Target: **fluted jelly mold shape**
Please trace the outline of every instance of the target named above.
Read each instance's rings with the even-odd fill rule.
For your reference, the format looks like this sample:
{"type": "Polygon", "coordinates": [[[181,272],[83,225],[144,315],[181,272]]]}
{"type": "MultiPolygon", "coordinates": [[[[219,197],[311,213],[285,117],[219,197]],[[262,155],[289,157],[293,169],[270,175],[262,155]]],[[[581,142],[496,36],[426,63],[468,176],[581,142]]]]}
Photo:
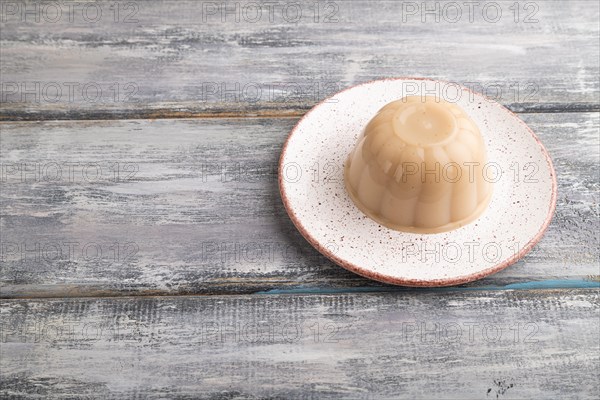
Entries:
{"type": "Polygon", "coordinates": [[[418,233],[436,233],[457,229],[477,219],[488,206],[492,193],[492,182],[484,175],[487,161],[485,144],[477,126],[467,114],[457,105],[432,96],[409,96],[385,105],[366,126],[345,163],[344,178],[347,191],[355,204],[364,214],[382,225],[394,230],[418,233]]]}

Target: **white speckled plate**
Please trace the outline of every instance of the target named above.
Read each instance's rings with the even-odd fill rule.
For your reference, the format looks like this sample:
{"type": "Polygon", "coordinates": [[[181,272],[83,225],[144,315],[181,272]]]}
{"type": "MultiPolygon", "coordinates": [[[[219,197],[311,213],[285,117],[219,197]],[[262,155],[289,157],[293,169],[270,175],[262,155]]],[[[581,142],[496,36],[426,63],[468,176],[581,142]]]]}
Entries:
{"type": "Polygon", "coordinates": [[[499,271],[515,262],[524,255],[539,241],[549,224],[555,209],[557,185],[554,169],[546,150],[530,128],[514,114],[498,103],[455,84],[416,78],[401,78],[375,81],[359,85],[340,92],[318,104],[299,121],[290,134],[283,148],[279,168],[279,185],[284,204],[293,222],[305,238],[318,250],[337,264],[360,275],[383,282],[408,286],[447,286],[473,281],[499,271]],[[494,184],[493,197],[486,211],[474,222],[455,230],[437,234],[419,234],[394,231],[380,225],[364,215],[347,196],[343,180],[343,165],[363,128],[382,106],[405,96],[418,94],[437,95],[462,107],[478,125],[487,147],[488,159],[486,174],[494,184]]]}

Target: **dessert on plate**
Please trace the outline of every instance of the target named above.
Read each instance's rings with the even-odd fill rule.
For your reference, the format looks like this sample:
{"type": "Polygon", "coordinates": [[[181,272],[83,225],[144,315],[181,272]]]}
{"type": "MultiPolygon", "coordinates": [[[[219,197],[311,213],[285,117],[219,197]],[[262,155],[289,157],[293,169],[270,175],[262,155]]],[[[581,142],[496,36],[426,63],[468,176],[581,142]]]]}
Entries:
{"type": "Polygon", "coordinates": [[[366,215],[380,224],[395,230],[418,233],[436,233],[457,229],[477,219],[487,207],[492,195],[492,183],[485,177],[486,151],[480,131],[468,114],[457,105],[435,97],[411,96],[387,104],[372,118],[360,135],[345,164],[344,177],[347,192],[357,207],[366,215]]]}

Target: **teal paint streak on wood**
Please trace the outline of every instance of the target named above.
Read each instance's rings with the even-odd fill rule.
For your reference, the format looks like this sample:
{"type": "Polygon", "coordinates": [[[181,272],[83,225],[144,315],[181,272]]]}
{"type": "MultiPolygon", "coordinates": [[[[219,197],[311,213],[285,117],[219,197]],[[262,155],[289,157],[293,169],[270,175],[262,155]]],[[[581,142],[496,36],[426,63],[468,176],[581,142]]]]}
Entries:
{"type": "Polygon", "coordinates": [[[509,284],[502,286],[490,285],[492,286],[468,287],[453,287],[431,288],[386,287],[367,287],[345,288],[307,288],[300,287],[292,289],[277,289],[257,292],[254,294],[326,294],[349,293],[353,293],[398,292],[406,292],[410,291],[417,292],[453,292],[491,290],[524,290],[547,289],[587,289],[600,288],[600,282],[596,281],[580,280],[547,280],[543,281],[533,281],[509,284]]]}
{"type": "Polygon", "coordinates": [[[510,284],[499,288],[501,289],[512,290],[545,289],[554,289],[577,288],[600,288],[600,282],[596,281],[578,280],[549,280],[545,281],[537,281],[518,283],[510,284]]]}

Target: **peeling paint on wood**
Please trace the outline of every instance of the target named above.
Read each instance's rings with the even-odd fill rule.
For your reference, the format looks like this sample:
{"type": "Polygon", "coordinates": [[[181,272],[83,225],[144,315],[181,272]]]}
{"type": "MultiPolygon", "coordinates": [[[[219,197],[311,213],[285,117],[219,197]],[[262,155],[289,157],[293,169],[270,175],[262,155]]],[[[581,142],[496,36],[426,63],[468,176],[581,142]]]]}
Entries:
{"type": "MultiPolygon", "coordinates": [[[[117,2],[121,8],[130,3],[136,7],[135,16],[123,21],[134,9],[123,10],[116,16],[113,1],[94,2],[103,13],[100,19],[84,18],[81,9],[50,23],[46,15],[23,16],[18,12],[3,16],[0,35],[2,78],[3,119],[143,118],[216,114],[301,113],[329,95],[354,84],[388,77],[411,76],[435,78],[464,84],[495,98],[517,111],[554,110],[597,110],[599,98],[598,2],[584,0],[564,2],[546,1],[529,2],[497,1],[502,14],[500,19],[484,17],[482,4],[473,14],[464,6],[458,21],[447,6],[464,3],[441,1],[426,6],[439,8],[438,16],[429,14],[423,24],[422,2],[321,1],[304,0],[292,3],[303,12],[299,20],[283,14],[286,2],[276,2],[273,18],[266,9],[256,23],[241,11],[222,15],[220,2],[169,1],[152,0],[140,2],[117,2]],[[217,4],[218,10],[206,10],[206,4],[217,4]],[[408,12],[407,3],[417,6],[416,12],[408,12]],[[335,7],[335,17],[324,21],[335,7]],[[515,3],[521,11],[515,15],[515,3]]],[[[231,2],[226,7],[246,7],[250,2],[231,2]]],[[[35,1],[14,2],[33,10],[35,1]]]]}
{"type": "Polygon", "coordinates": [[[0,391],[3,398],[78,398],[279,399],[288,398],[311,399],[523,399],[527,398],[596,399],[598,394],[599,318],[590,318],[598,313],[599,299],[597,290],[532,291],[477,292],[416,295],[403,293],[272,296],[151,297],[111,299],[3,300],[0,315],[2,326],[2,387],[0,391]]]}
{"type": "MultiPolygon", "coordinates": [[[[60,21],[31,21],[43,14],[15,15],[5,7],[44,7],[44,3],[31,1],[1,2],[0,35],[0,157],[1,298],[0,305],[0,398],[301,399],[507,399],[512,398],[597,399],[600,392],[599,298],[599,251],[600,214],[599,209],[599,7],[598,1],[497,1],[504,17],[494,24],[480,16],[470,23],[464,9],[460,22],[421,23],[421,13],[404,16],[406,1],[293,1],[305,12],[298,23],[282,18],[282,2],[276,4],[277,19],[238,22],[202,7],[222,2],[156,0],[124,2],[100,1],[84,4],[104,12],[97,22],[64,12],[60,21]],[[457,82],[496,98],[521,116],[541,138],[553,158],[559,181],[557,213],[545,237],[525,259],[496,275],[462,287],[433,290],[401,289],[369,281],[331,264],[305,242],[288,219],[278,197],[275,166],[284,139],[296,120],[316,103],[340,89],[369,80],[400,76],[421,76],[457,82]],[[330,7],[337,7],[334,21],[324,22],[330,7]],[[533,5],[535,23],[524,23],[533,5]],[[513,5],[524,8],[515,23],[513,5]]],[[[425,7],[444,7],[453,2],[439,1],[425,7]]]]}

